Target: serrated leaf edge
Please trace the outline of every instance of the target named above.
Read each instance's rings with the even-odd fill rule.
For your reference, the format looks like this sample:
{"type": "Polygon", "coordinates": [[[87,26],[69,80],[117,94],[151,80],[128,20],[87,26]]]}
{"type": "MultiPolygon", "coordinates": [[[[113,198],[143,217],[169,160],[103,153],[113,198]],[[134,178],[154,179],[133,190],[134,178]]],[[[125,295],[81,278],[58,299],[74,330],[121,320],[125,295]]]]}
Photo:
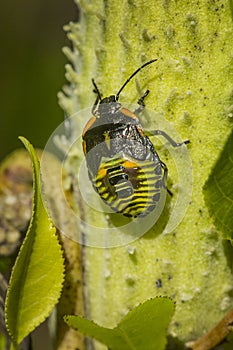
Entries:
{"type": "MultiPolygon", "coordinates": [[[[36,172],[34,160],[38,165],[39,170],[40,168],[39,161],[33,148],[32,144],[24,137],[20,136],[19,138],[22,142],[30,155],[33,172],[33,193],[32,208],[32,212],[30,222],[23,242],[20,248],[14,264],[14,266],[16,265],[20,255],[20,253],[28,239],[30,230],[32,228],[35,217],[36,210],[37,204],[37,200],[35,200],[39,194],[38,190],[41,184],[40,176],[40,172],[36,172]]],[[[28,334],[29,334],[37,327],[46,320],[46,318],[50,315],[52,310],[50,310],[44,315],[43,319],[40,320],[39,325],[36,321],[31,323],[31,329],[28,334]]],[[[5,317],[6,328],[12,340],[13,344],[12,344],[14,348],[17,348],[19,342],[17,341],[9,328],[8,321],[7,317],[5,317]]],[[[50,233],[58,238],[57,230],[53,223],[47,210],[45,206],[43,205],[43,209],[48,217],[51,226],[50,229],[54,232],[50,233]]],[[[13,267],[11,275],[9,282],[9,288],[7,292],[5,303],[5,315],[7,315],[8,294],[11,289],[11,280],[13,276],[14,271],[14,267],[13,267]]],[[[65,277],[65,268],[63,263],[63,268],[61,285],[61,289],[59,293],[57,301],[54,305],[55,306],[58,302],[60,298],[62,291],[64,283],[65,277]]],[[[64,257],[63,252],[59,243],[59,240],[57,240],[57,245],[60,249],[62,256],[62,261],[65,261],[64,257]]],[[[42,205],[43,201],[41,197],[42,205]]]]}

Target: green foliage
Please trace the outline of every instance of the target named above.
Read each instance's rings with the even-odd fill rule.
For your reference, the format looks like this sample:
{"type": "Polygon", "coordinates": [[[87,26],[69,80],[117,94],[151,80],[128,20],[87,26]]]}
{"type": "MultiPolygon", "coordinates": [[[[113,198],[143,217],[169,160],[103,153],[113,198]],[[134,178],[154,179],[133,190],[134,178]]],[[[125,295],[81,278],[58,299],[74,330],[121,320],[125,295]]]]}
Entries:
{"type": "Polygon", "coordinates": [[[169,298],[155,298],[149,300],[138,306],[128,313],[114,329],[105,328],[98,325],[91,321],[81,317],[75,316],[66,316],[65,320],[68,325],[78,330],[84,334],[93,337],[107,345],[112,350],[156,350],[161,350],[165,348],[166,342],[166,331],[174,311],[174,304],[169,298]]]}
{"type": "Polygon", "coordinates": [[[223,231],[223,237],[232,241],[233,237],[233,132],[226,143],[224,148],[205,185],[204,190],[205,200],[209,209],[211,215],[213,216],[215,224],[219,230],[223,231]]]}
{"type": "Polygon", "coordinates": [[[39,164],[36,154],[31,144],[26,139],[22,138],[21,139],[30,154],[33,165],[34,186],[33,197],[33,212],[29,228],[22,246],[13,268],[6,300],[6,317],[7,327],[15,347],[48,316],[59,299],[62,287],[64,270],[62,252],[56,233],[56,230],[51,221],[43,204],[41,193],[41,188],[39,164]]]}

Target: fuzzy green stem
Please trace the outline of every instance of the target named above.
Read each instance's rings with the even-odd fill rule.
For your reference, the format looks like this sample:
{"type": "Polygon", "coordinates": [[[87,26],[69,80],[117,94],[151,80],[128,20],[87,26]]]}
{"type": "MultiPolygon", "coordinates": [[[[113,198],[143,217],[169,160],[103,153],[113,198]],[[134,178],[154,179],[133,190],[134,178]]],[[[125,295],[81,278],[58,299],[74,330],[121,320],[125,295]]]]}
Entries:
{"type": "MultiPolygon", "coordinates": [[[[95,78],[104,96],[108,96],[118,91],[121,85],[129,75],[145,61],[155,58],[159,61],[137,76],[138,86],[143,91],[148,88],[151,92],[146,101],[148,107],[163,116],[174,125],[182,139],[190,139],[189,153],[192,160],[193,172],[193,185],[192,198],[184,218],[174,232],[166,235],[158,232],[158,226],[154,226],[146,235],[127,246],[108,249],[83,247],[84,255],[87,316],[106,327],[114,326],[128,310],[140,302],[157,295],[167,295],[176,299],[176,312],[170,328],[170,334],[183,342],[194,340],[215,325],[233,304],[232,293],[233,287],[231,271],[220,234],[213,225],[203,198],[202,189],[226,141],[231,129],[230,122],[233,98],[232,41],[233,28],[230,2],[226,0],[216,1],[171,1],[167,0],[149,1],[138,0],[118,1],[99,0],[94,3],[80,0],[81,18],[79,25],[72,23],[67,27],[69,37],[73,43],[73,50],[64,49],[73,66],[67,66],[67,77],[71,84],[66,89],[66,96],[60,93],[60,104],[68,114],[72,114],[83,108],[91,107],[95,100],[91,79],[95,78]],[[163,283],[155,284],[159,280],[163,283]]],[[[130,83],[121,95],[121,102],[128,101],[136,102],[139,96],[135,83],[130,83]]],[[[162,150],[160,156],[168,165],[170,182],[176,184],[176,172],[171,159],[162,150]]],[[[95,218],[98,224],[108,223],[108,215],[100,214],[95,218]]],[[[155,120],[150,116],[148,121],[142,117],[142,123],[156,129],[155,120]]],[[[78,128],[84,127],[85,121],[79,120],[78,128]]],[[[83,159],[82,152],[77,150],[78,158],[83,159]]],[[[86,218],[92,215],[87,210],[84,214],[86,218]]],[[[168,210],[162,220],[167,220],[168,210]]],[[[105,348],[96,344],[95,349],[105,348]]],[[[177,192],[174,185],[172,191],[177,192]]]]}

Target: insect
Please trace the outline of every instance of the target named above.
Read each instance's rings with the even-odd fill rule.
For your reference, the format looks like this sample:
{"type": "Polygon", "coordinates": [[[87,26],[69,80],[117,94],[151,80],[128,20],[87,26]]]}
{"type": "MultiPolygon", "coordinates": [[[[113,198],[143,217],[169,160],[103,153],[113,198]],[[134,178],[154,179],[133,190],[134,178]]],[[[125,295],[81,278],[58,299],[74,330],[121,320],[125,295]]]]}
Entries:
{"type": "MultiPolygon", "coordinates": [[[[93,92],[97,95],[92,111],[93,115],[86,125],[82,133],[83,143],[83,149],[88,170],[88,174],[94,188],[106,204],[109,205],[114,212],[120,213],[128,217],[146,216],[155,209],[160,199],[162,189],[166,187],[166,182],[168,170],[166,166],[160,159],[150,139],[145,133],[138,117],[145,107],[144,99],[149,94],[149,90],[146,90],[142,97],[137,100],[138,108],[133,112],[121,105],[118,101],[120,95],[122,91],[129,82],[140,70],[158,60],[156,58],[145,63],[135,71],[125,82],[117,93],[103,98],[93,78],[92,81],[94,88],[93,92]]],[[[188,143],[188,140],[181,143],[177,143],[168,135],[164,131],[156,130],[149,134],[157,135],[161,135],[167,139],[173,147],[178,147],[188,143]]]]}

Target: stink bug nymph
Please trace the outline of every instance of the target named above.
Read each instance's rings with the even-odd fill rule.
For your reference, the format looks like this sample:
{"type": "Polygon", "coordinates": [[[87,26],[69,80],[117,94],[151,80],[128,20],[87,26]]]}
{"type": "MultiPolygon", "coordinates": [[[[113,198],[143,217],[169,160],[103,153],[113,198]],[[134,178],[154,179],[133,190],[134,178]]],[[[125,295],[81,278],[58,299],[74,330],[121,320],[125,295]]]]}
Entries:
{"type": "MultiPolygon", "coordinates": [[[[143,110],[145,106],[144,99],[149,93],[148,89],[137,102],[139,107],[133,112],[123,107],[118,101],[121,92],[129,82],[139,71],[158,60],[154,59],[147,62],[137,69],[125,82],[117,93],[118,94],[103,98],[94,80],[92,79],[94,87],[93,91],[97,96],[92,109],[93,116],[87,123],[82,133],[84,154],[86,158],[86,162],[90,179],[94,188],[105,203],[109,205],[114,212],[121,213],[128,217],[144,216],[153,211],[159,201],[162,188],[166,188],[167,168],[165,164],[161,161],[152,143],[145,133],[139,120],[138,116],[143,110]]],[[[173,140],[164,132],[160,130],[155,130],[150,134],[157,135],[162,135],[170,142],[173,147],[178,147],[189,142],[185,141],[181,143],[177,143],[173,140]]]]}

